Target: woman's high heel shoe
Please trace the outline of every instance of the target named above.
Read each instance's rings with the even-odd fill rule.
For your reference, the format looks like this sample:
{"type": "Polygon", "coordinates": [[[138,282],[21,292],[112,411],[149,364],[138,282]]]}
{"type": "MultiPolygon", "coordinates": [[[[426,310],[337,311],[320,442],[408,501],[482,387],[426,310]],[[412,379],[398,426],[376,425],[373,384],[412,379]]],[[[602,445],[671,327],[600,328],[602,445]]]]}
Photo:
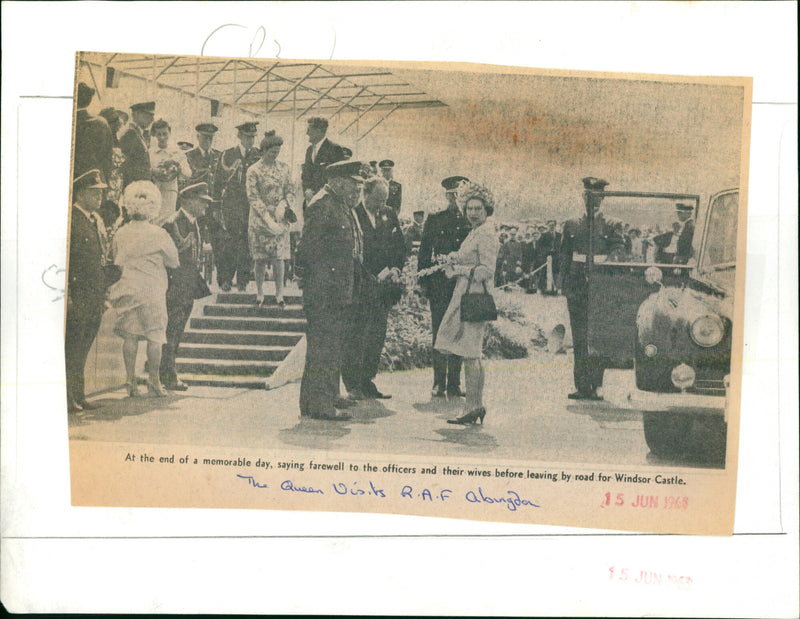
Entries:
{"type": "Polygon", "coordinates": [[[486,411],[484,407],[480,407],[471,411],[460,417],[451,420],[447,420],[448,424],[475,425],[478,419],[483,426],[483,420],[486,414],[486,411]]]}
{"type": "Polygon", "coordinates": [[[159,381],[148,380],[147,384],[148,388],[148,395],[152,397],[165,397],[168,395],[159,381]]]}
{"type": "Polygon", "coordinates": [[[284,309],[285,307],[285,300],[282,298],[284,297],[277,297],[276,300],[277,304],[280,309],[284,309]]]}
{"type": "Polygon", "coordinates": [[[131,382],[126,382],[126,386],[128,397],[135,397],[139,396],[138,386],[135,379],[131,382]]]}

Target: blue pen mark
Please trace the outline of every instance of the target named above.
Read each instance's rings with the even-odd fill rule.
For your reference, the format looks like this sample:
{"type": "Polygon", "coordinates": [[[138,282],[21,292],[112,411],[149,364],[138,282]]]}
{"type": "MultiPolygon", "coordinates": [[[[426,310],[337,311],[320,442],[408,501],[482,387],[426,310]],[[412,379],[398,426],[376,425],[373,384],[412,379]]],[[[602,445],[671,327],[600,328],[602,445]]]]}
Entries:
{"type": "Polygon", "coordinates": [[[521,498],[518,493],[512,490],[507,491],[507,496],[492,497],[484,495],[481,487],[479,487],[477,496],[474,490],[468,491],[465,496],[466,501],[470,503],[503,504],[511,511],[516,511],[520,507],[526,506],[531,507],[541,507],[530,500],[521,498]]]}
{"type": "Polygon", "coordinates": [[[299,486],[295,486],[291,480],[286,480],[281,483],[281,489],[285,491],[299,492],[303,493],[318,494],[325,494],[321,489],[315,489],[312,487],[299,486]]]}
{"type": "Polygon", "coordinates": [[[252,476],[248,476],[237,474],[237,477],[248,480],[249,484],[250,485],[256,488],[268,488],[267,484],[262,484],[256,481],[252,476]]]}

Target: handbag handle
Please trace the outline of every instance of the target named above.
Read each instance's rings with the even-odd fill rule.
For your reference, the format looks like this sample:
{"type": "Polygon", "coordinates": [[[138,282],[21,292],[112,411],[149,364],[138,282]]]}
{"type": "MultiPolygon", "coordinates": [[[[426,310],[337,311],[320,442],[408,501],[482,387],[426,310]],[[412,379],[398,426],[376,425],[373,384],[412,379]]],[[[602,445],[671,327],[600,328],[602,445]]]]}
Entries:
{"type": "MultiPolygon", "coordinates": [[[[475,269],[480,265],[480,251],[479,244],[476,248],[478,259],[478,264],[472,267],[470,271],[466,293],[470,293],[471,286],[473,279],[475,269]]],[[[483,282],[484,293],[489,294],[488,290],[485,279],[483,282]]]]}

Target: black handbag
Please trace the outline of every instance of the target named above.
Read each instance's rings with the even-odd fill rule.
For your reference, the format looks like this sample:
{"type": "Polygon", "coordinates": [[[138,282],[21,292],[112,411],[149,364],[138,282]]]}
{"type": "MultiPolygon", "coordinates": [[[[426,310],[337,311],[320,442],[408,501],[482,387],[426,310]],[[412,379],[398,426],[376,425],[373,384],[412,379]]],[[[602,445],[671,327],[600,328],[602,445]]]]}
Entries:
{"type": "Polygon", "coordinates": [[[460,313],[460,318],[462,322],[477,322],[494,321],[498,319],[498,314],[493,296],[489,293],[485,281],[483,283],[484,292],[472,293],[470,291],[474,273],[476,267],[473,267],[470,271],[466,292],[461,296],[460,313]]]}

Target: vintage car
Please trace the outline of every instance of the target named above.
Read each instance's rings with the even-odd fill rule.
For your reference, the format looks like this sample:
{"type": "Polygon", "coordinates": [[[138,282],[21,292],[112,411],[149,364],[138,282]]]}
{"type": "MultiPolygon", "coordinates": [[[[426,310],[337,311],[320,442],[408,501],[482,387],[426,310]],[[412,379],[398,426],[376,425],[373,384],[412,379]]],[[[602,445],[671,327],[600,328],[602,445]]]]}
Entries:
{"type": "Polygon", "coordinates": [[[738,205],[738,189],[731,189],[716,194],[710,198],[695,267],[679,285],[667,281],[666,275],[672,268],[653,265],[646,269],[645,280],[657,289],[639,307],[636,318],[635,361],[636,390],[628,396],[632,404],[643,411],[645,439],[652,453],[658,456],[679,457],[689,454],[724,460],[727,425],[727,394],[730,379],[734,281],[735,273],[738,205]]]}
{"type": "Polygon", "coordinates": [[[635,369],[636,386],[626,392],[624,406],[643,411],[646,443],[655,456],[676,457],[704,451],[713,459],[724,458],[726,426],[726,391],[730,365],[738,192],[735,188],[712,196],[706,213],[699,213],[700,195],[688,194],[623,191],[593,191],[603,197],[601,214],[596,220],[604,251],[589,250],[586,272],[589,296],[587,333],[590,355],[605,368],[635,369]],[[694,223],[702,214],[704,222],[702,240],[690,239],[689,254],[676,254],[677,240],[689,226],[694,236],[694,223]],[[691,214],[691,225],[677,221],[680,209],[691,214]],[[611,236],[624,241],[615,245],[611,236]]]}

